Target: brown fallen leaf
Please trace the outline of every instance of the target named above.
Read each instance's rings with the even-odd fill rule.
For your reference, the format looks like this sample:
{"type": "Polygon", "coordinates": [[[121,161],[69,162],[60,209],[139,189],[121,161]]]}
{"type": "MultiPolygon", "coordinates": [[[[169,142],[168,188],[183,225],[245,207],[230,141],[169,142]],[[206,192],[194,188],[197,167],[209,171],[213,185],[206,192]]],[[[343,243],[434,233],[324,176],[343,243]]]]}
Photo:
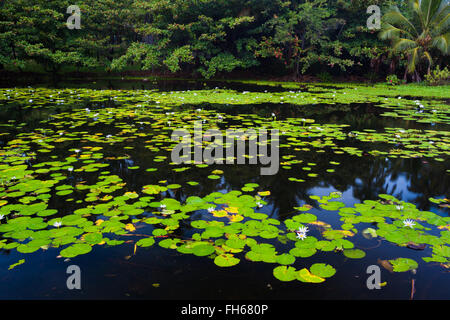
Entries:
{"type": "Polygon", "coordinates": [[[413,242],[408,242],[406,246],[411,249],[416,250],[424,250],[426,248],[426,244],[417,244],[413,242]]]}
{"type": "Polygon", "coordinates": [[[385,260],[377,259],[377,263],[381,265],[384,268],[390,272],[393,273],[393,267],[389,261],[387,260],[385,260]]]}

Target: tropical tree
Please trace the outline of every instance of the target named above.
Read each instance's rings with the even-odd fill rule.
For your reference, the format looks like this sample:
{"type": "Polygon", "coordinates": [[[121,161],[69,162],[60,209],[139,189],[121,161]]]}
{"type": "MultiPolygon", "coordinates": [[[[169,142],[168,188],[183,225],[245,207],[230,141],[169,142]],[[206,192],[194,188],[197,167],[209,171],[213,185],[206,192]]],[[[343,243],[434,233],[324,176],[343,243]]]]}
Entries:
{"type": "Polygon", "coordinates": [[[433,60],[433,56],[440,54],[444,56],[449,55],[449,50],[450,34],[449,30],[450,22],[450,9],[449,0],[410,0],[411,12],[412,14],[410,18],[405,14],[402,14],[396,6],[390,9],[382,18],[382,28],[379,34],[380,39],[392,41],[392,50],[396,53],[403,53],[407,60],[404,78],[406,80],[408,74],[412,74],[416,81],[420,81],[420,76],[419,74],[421,61],[425,61],[428,65],[427,72],[429,75],[433,60]]]}

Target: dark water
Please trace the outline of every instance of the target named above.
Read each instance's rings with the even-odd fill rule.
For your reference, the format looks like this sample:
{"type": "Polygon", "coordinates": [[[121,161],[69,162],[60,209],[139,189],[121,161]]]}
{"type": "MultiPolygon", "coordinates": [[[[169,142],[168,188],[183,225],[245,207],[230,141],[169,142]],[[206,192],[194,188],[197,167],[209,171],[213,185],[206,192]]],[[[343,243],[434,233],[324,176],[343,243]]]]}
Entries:
{"type": "MultiPolygon", "coordinates": [[[[431,249],[417,251],[399,247],[386,241],[364,239],[359,231],[351,240],[357,248],[365,249],[367,255],[362,259],[349,259],[339,253],[319,251],[310,258],[298,258],[293,266],[297,269],[319,262],[329,263],[336,268],[337,274],[321,284],[311,284],[295,281],[284,283],[273,277],[272,271],[276,264],[246,261],[243,257],[239,264],[231,268],[218,268],[209,258],[187,255],[155,245],[149,248],[138,248],[136,254],[129,259],[124,258],[133,254],[134,241],[113,247],[94,246],[92,252],[67,262],[56,258],[60,249],[41,250],[25,256],[26,263],[8,272],[8,266],[23,257],[14,250],[0,250],[0,299],[125,299],[129,298],[162,299],[410,299],[412,282],[416,285],[414,299],[450,299],[450,273],[437,263],[424,263],[421,258],[431,256],[431,249]],[[393,259],[397,257],[412,258],[420,263],[417,272],[392,273],[382,268],[381,279],[388,284],[379,290],[367,290],[367,266],[377,264],[378,259],[393,259]],[[66,269],[72,263],[82,268],[82,290],[68,290],[66,286],[66,269]]],[[[166,162],[149,164],[148,151],[136,144],[136,148],[129,151],[130,160],[109,160],[108,171],[121,177],[127,184],[127,190],[138,190],[154,181],[165,180],[183,185],[181,189],[169,192],[170,196],[181,201],[192,195],[203,196],[215,191],[240,190],[246,182],[257,182],[263,190],[272,190],[269,204],[259,211],[281,221],[292,216],[294,207],[306,203],[316,206],[310,212],[333,226],[340,223],[338,214],[320,209],[308,195],[327,195],[335,190],[343,193],[342,200],[348,207],[368,199],[376,200],[379,194],[385,193],[414,204],[421,210],[429,210],[447,218],[449,211],[429,202],[428,197],[441,198],[450,196],[450,183],[448,175],[443,174],[448,167],[448,160],[441,162],[430,160],[375,157],[370,156],[354,157],[344,154],[304,152],[300,153],[288,150],[287,154],[296,154],[306,163],[315,162],[314,172],[325,172],[315,179],[309,179],[300,184],[286,180],[293,175],[289,170],[281,170],[275,176],[260,176],[258,166],[244,165],[217,165],[209,167],[206,172],[194,168],[182,173],[173,172],[166,162]],[[207,172],[219,168],[225,172],[220,180],[207,180],[207,172]],[[340,162],[339,170],[333,173],[326,173],[330,160],[340,162]],[[157,172],[127,169],[135,165],[160,168],[157,172]],[[187,181],[198,181],[198,186],[186,186],[187,181]]],[[[212,108],[221,112],[265,114],[276,111],[280,117],[312,117],[319,123],[346,123],[351,125],[349,130],[360,130],[364,128],[379,129],[386,127],[399,127],[428,129],[427,125],[380,117],[381,109],[369,104],[362,104],[304,107],[300,108],[286,105],[263,104],[247,106],[201,105],[207,109],[212,108]]],[[[58,83],[65,87],[83,87],[176,90],[212,88],[216,87],[254,91],[272,90],[279,92],[282,88],[239,84],[178,81],[115,81],[58,83]]],[[[0,111],[1,124],[13,119],[27,124],[27,130],[43,125],[38,122],[50,114],[65,111],[63,107],[24,110],[18,107],[0,111]]],[[[59,204],[51,200],[48,205],[68,214],[76,208],[75,204],[59,204]]],[[[289,251],[275,239],[267,241],[282,251],[289,251]]],[[[138,234],[151,233],[152,226],[137,229],[138,234]]],[[[182,234],[192,234],[192,230],[188,225],[179,229],[182,234]]],[[[114,149],[102,151],[105,156],[114,155],[114,149]]],[[[311,235],[320,237],[318,230],[312,230],[311,235]]],[[[202,216],[199,212],[193,214],[193,219],[202,216]]],[[[93,107],[88,103],[77,107],[93,107]]],[[[73,148],[77,144],[65,146],[73,148]]],[[[124,240],[135,240],[130,237],[124,240]]]]}

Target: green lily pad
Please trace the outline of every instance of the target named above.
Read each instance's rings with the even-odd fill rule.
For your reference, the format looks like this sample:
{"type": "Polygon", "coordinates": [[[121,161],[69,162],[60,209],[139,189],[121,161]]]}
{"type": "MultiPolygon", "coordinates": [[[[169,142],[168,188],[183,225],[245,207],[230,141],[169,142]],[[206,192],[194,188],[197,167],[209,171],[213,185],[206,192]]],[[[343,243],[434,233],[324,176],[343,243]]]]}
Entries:
{"type": "Polygon", "coordinates": [[[155,242],[154,238],[153,237],[149,237],[149,238],[140,239],[140,240],[136,242],[136,245],[142,247],[147,247],[152,246],[155,242]]]}
{"type": "Polygon", "coordinates": [[[314,263],[310,268],[310,272],[313,274],[323,278],[327,278],[333,276],[336,272],[336,270],[330,265],[322,263],[314,263]]]}
{"type": "Polygon", "coordinates": [[[192,249],[192,253],[197,256],[207,256],[215,252],[215,248],[213,245],[209,244],[199,244],[201,245],[197,245],[192,249]]]}
{"type": "Polygon", "coordinates": [[[354,259],[360,259],[364,257],[365,257],[366,253],[362,250],[358,249],[345,249],[343,252],[344,255],[349,258],[354,259]]]}
{"type": "Polygon", "coordinates": [[[273,269],[273,273],[274,277],[281,281],[287,282],[290,281],[295,280],[297,277],[297,273],[295,268],[287,266],[279,266],[273,269]]]}
{"type": "Polygon", "coordinates": [[[277,257],[276,262],[283,265],[289,265],[294,263],[295,261],[295,257],[289,254],[283,254],[278,256],[277,257]]]}
{"type": "Polygon", "coordinates": [[[418,263],[415,261],[411,259],[407,258],[396,258],[398,259],[389,260],[393,267],[393,271],[396,272],[403,272],[418,268],[418,263]]]}
{"type": "Polygon", "coordinates": [[[62,257],[71,258],[76,257],[76,256],[88,253],[92,250],[91,246],[87,244],[74,244],[70,246],[62,250],[61,250],[60,254],[62,257]]]}
{"type": "Polygon", "coordinates": [[[233,266],[239,263],[240,259],[236,258],[231,254],[220,254],[222,255],[218,255],[214,260],[214,263],[219,266],[222,267],[228,267],[233,266]]]}

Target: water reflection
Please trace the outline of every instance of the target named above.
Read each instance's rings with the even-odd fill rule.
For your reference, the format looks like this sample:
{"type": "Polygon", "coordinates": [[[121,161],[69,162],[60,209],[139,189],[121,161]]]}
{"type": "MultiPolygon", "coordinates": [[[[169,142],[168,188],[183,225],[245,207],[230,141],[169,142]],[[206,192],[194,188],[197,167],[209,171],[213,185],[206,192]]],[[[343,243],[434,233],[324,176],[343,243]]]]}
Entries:
{"type": "MultiPolygon", "coordinates": [[[[359,202],[378,199],[378,195],[385,193],[415,204],[421,210],[430,210],[446,217],[450,210],[428,202],[430,197],[437,198],[450,197],[450,181],[447,175],[443,175],[449,163],[436,161],[431,158],[413,159],[374,157],[364,152],[361,157],[333,153],[331,149],[321,154],[314,151],[304,152],[282,149],[281,155],[293,155],[304,163],[291,165],[291,169],[281,169],[277,175],[261,177],[259,165],[215,165],[202,169],[194,167],[179,173],[173,171],[169,161],[153,162],[154,157],[165,153],[155,153],[145,149],[145,142],[138,139],[134,142],[135,150],[126,150],[130,158],[119,160],[106,159],[115,156],[124,145],[106,146],[102,151],[105,156],[104,162],[109,164],[107,171],[122,178],[127,187],[119,192],[140,191],[144,185],[155,184],[162,180],[183,185],[180,189],[170,190],[154,198],[171,197],[183,203],[188,196],[205,196],[212,192],[225,192],[241,189],[247,182],[259,183],[259,190],[271,190],[271,195],[266,199],[269,203],[261,211],[276,219],[283,220],[293,215],[293,207],[309,204],[319,211],[319,206],[309,195],[325,195],[333,191],[340,191],[343,195],[343,201],[349,206],[359,202]],[[207,179],[208,175],[215,169],[224,170],[223,178],[216,180],[207,179]],[[313,162],[312,172],[317,173],[318,177],[308,177],[301,167],[313,162]],[[330,161],[340,162],[333,172],[326,172],[331,168],[330,161]],[[300,176],[305,182],[293,182],[288,178],[300,176]],[[150,167],[157,167],[158,171],[150,172],[144,171],[150,167]],[[187,186],[188,181],[199,182],[197,186],[187,186]],[[137,170],[128,169],[139,165],[137,170]]],[[[275,291],[268,291],[267,283],[275,283],[272,276],[272,266],[252,263],[243,260],[231,274],[217,268],[208,261],[185,256],[156,247],[152,253],[146,252],[132,260],[122,259],[133,251],[131,244],[106,250],[97,247],[91,255],[80,256],[77,261],[97,288],[91,288],[83,297],[124,297],[127,292],[139,297],[154,298],[172,298],[187,297],[183,289],[189,286],[191,297],[236,297],[265,298],[269,297],[288,298],[295,294],[295,298],[354,297],[369,297],[368,292],[358,287],[355,275],[365,273],[360,262],[347,261],[341,277],[331,278],[326,287],[315,288],[305,286],[300,292],[295,284],[279,284],[275,291]],[[164,282],[165,287],[158,291],[151,286],[157,282],[164,282]],[[211,285],[197,285],[200,280],[209,281],[211,285]],[[108,290],[112,287],[121,289],[108,290]]],[[[369,104],[296,106],[285,104],[263,104],[243,106],[201,105],[229,114],[243,113],[265,115],[275,112],[279,118],[300,117],[314,118],[318,123],[345,123],[350,125],[349,131],[369,128],[381,130],[386,127],[431,128],[424,124],[380,117],[381,109],[369,104]]],[[[26,123],[26,130],[42,127],[41,121],[56,113],[65,112],[74,108],[96,108],[113,107],[120,104],[111,99],[100,103],[86,100],[78,104],[57,106],[49,105],[42,108],[32,109],[12,105],[6,110],[0,110],[0,117],[2,124],[14,118],[17,123],[26,123]]],[[[0,272],[3,283],[15,283],[15,296],[26,297],[39,294],[30,292],[29,286],[16,275],[36,275],[38,269],[43,276],[51,278],[51,274],[61,274],[63,284],[65,274],[62,261],[55,261],[56,249],[50,249],[47,256],[42,252],[31,256],[22,270],[15,274],[0,272]]],[[[121,83],[110,81],[105,84],[107,88],[157,88],[161,90],[204,88],[204,83],[179,83],[175,84],[125,82],[121,83]]],[[[71,213],[80,207],[75,201],[84,199],[84,194],[74,194],[74,201],[62,204],[52,196],[48,208],[57,208],[60,216],[71,213]]],[[[97,181],[97,173],[77,173],[77,178],[71,175],[65,183],[75,185],[83,181],[88,185],[97,181]]],[[[392,256],[397,248],[387,244],[371,252],[363,263],[377,261],[387,249],[392,256]]],[[[56,283],[41,284],[34,280],[33,284],[50,297],[60,296],[73,297],[64,291],[45,291],[51,286],[58,287],[56,283]]],[[[193,232],[187,220],[175,234],[179,236],[190,236],[193,232]]],[[[66,151],[77,146],[77,142],[64,144],[53,155],[64,156],[66,151]]],[[[438,277],[431,271],[419,286],[429,287],[438,277]]],[[[403,297],[399,286],[392,286],[384,297],[403,297]]],[[[437,297],[444,297],[449,292],[434,283],[432,287],[437,297]]],[[[340,268],[344,263],[335,256],[327,257],[326,261],[340,268]]],[[[17,253],[13,250],[1,250],[2,255],[15,260],[17,253]]],[[[409,285],[410,275],[399,275],[401,284],[409,285]]],[[[111,127],[95,127],[96,132],[108,133],[111,127]]],[[[329,223],[339,223],[338,216],[329,216],[329,223]]],[[[13,126],[2,131],[21,132],[20,128],[13,126]]],[[[0,289],[0,298],[9,296],[5,289],[0,289]]],[[[273,87],[258,87],[258,90],[280,90],[273,87]]],[[[1,269],[6,271],[8,264],[0,260],[1,269]]],[[[363,150],[366,144],[354,142],[355,146],[363,150]]],[[[15,134],[2,138],[4,143],[13,138],[15,134]]],[[[392,275],[386,275],[386,280],[390,283],[392,275]]],[[[141,228],[140,233],[152,232],[141,228]]],[[[93,221],[97,218],[91,216],[86,218],[93,221]]],[[[203,213],[195,212],[194,218],[203,213]]],[[[195,108],[199,106],[183,106],[187,108],[195,108]]],[[[80,127],[78,132],[88,128],[80,127]]]]}

